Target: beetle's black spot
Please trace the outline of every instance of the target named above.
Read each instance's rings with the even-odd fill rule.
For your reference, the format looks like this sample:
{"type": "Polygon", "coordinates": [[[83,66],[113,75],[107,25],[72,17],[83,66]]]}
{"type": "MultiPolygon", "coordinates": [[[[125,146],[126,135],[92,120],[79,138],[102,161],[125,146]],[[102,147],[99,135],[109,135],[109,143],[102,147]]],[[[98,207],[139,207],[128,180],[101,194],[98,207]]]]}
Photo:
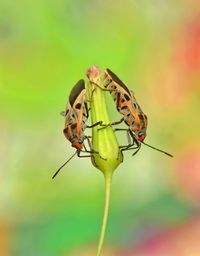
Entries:
{"type": "Polygon", "coordinates": [[[126,100],[122,98],[121,101],[121,103],[124,103],[125,101],[126,100]]]}
{"type": "Polygon", "coordinates": [[[124,109],[128,109],[127,106],[123,106],[121,109],[123,110],[124,109]]]}
{"type": "Polygon", "coordinates": [[[69,101],[71,105],[72,107],[74,103],[78,96],[81,92],[81,91],[85,89],[85,83],[83,79],[79,80],[73,88],[71,92],[69,97],[69,101]]]}
{"type": "Polygon", "coordinates": [[[84,105],[85,105],[86,113],[85,117],[86,115],[87,119],[89,115],[88,112],[88,107],[86,101],[84,105]]]}
{"type": "Polygon", "coordinates": [[[130,100],[130,97],[126,94],[124,94],[125,99],[128,101],[130,100]]]}
{"type": "Polygon", "coordinates": [[[143,122],[144,121],[144,117],[141,113],[140,115],[138,115],[141,121],[143,122]]]}
{"type": "Polygon", "coordinates": [[[133,103],[134,107],[136,108],[137,107],[136,103],[133,103]]]}
{"type": "Polygon", "coordinates": [[[64,130],[63,128],[63,133],[67,134],[68,132],[68,128],[67,126],[64,130]]]}
{"type": "Polygon", "coordinates": [[[75,129],[77,126],[76,122],[75,124],[74,122],[71,126],[71,129],[75,129]]]}
{"type": "Polygon", "coordinates": [[[66,116],[69,112],[69,109],[67,109],[65,114],[66,116]]]}
{"type": "Polygon", "coordinates": [[[113,73],[110,69],[107,68],[106,70],[111,77],[112,77],[113,81],[120,85],[129,95],[131,95],[129,90],[125,84],[118,78],[120,77],[117,77],[117,75],[113,73]]]}
{"type": "Polygon", "coordinates": [[[75,107],[76,109],[80,109],[81,107],[81,103],[77,103],[75,107]]]}

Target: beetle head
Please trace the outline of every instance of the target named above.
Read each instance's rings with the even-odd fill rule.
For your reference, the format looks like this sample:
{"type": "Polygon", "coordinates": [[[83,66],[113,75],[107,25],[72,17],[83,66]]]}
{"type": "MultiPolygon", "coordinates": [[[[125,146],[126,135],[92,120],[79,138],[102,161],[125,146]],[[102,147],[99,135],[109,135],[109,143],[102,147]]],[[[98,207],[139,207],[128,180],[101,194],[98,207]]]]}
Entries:
{"type": "Polygon", "coordinates": [[[77,150],[81,150],[83,147],[83,142],[81,141],[72,141],[72,147],[76,148],[77,150]]]}
{"type": "Polygon", "coordinates": [[[136,132],[135,132],[137,140],[141,142],[143,142],[144,138],[145,140],[146,135],[146,131],[138,131],[136,132]]]}

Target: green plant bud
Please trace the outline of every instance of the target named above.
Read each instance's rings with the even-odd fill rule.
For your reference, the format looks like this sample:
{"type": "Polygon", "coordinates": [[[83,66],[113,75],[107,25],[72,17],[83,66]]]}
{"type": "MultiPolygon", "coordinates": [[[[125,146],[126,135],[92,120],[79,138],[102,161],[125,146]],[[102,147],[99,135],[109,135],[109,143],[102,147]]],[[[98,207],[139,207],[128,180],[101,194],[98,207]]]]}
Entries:
{"type": "MultiPolygon", "coordinates": [[[[119,149],[119,145],[114,131],[113,130],[112,126],[102,127],[104,126],[96,126],[92,128],[92,143],[93,149],[99,154],[93,154],[94,158],[92,157],[93,164],[106,175],[111,176],[113,172],[118,166],[122,162],[123,158],[121,151],[119,149]]],[[[104,76],[104,73],[94,66],[87,70],[87,75],[89,79],[89,86],[90,104],[91,112],[92,124],[96,123],[101,120],[103,124],[109,124],[110,120],[108,114],[105,98],[105,93],[110,93],[103,90],[96,85],[98,85],[103,88],[102,84],[104,76]]]]}

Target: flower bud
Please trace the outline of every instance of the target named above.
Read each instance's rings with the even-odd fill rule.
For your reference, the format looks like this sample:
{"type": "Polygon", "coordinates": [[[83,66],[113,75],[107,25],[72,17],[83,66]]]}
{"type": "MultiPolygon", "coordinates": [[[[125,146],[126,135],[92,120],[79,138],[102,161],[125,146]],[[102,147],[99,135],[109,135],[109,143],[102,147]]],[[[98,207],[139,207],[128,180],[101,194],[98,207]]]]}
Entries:
{"type": "MultiPolygon", "coordinates": [[[[93,164],[107,176],[112,176],[113,171],[116,169],[123,159],[115,133],[113,130],[112,126],[96,126],[92,128],[92,146],[94,151],[99,153],[94,153],[92,158],[93,164]]],[[[110,120],[108,115],[106,103],[105,98],[105,93],[110,93],[102,90],[100,87],[103,88],[102,83],[104,78],[104,74],[98,67],[94,66],[87,70],[86,74],[89,80],[89,88],[90,102],[92,125],[100,121],[104,124],[110,124],[110,120]]]]}

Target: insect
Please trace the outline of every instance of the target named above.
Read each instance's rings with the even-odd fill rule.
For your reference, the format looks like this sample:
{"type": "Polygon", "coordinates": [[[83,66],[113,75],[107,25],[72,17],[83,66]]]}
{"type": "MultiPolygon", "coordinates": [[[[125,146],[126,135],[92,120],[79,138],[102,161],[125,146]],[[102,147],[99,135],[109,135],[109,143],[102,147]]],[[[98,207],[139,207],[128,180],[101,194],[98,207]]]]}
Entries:
{"type": "MultiPolygon", "coordinates": [[[[106,69],[105,74],[103,81],[103,85],[106,90],[110,91],[114,101],[116,102],[116,107],[119,113],[123,115],[122,119],[116,122],[114,122],[110,125],[115,125],[119,124],[124,121],[128,128],[129,129],[122,129],[118,128],[114,130],[116,131],[125,130],[127,133],[128,145],[120,147],[122,151],[136,149],[136,151],[132,154],[135,155],[139,151],[141,147],[141,143],[145,145],[163,153],[171,157],[173,157],[172,155],[164,151],[154,147],[144,142],[144,140],[146,137],[146,133],[148,122],[147,117],[142,110],[135,97],[133,92],[121,81],[117,75],[113,73],[110,69],[106,69]],[[132,147],[135,143],[136,147],[132,147]]],[[[101,86],[97,85],[98,87],[102,88],[101,86]]]]}
{"type": "Polygon", "coordinates": [[[55,177],[64,166],[76,155],[79,157],[92,157],[91,153],[98,153],[93,151],[91,145],[90,140],[90,136],[86,136],[84,132],[86,128],[91,128],[97,125],[101,125],[103,123],[100,121],[90,126],[89,127],[86,123],[89,116],[89,114],[87,104],[87,99],[86,94],[85,83],[83,79],[80,79],[73,88],[69,96],[69,99],[67,104],[66,111],[61,115],[64,115],[65,119],[65,123],[63,131],[65,138],[70,141],[72,146],[76,149],[75,153],[59,168],[53,176],[52,178],[56,178],[55,177]],[[86,141],[87,139],[90,150],[87,150],[87,149],[84,143],[85,139],[86,141]],[[80,155],[81,151],[82,152],[90,153],[90,155],[80,155]]]}
{"type": "Polygon", "coordinates": [[[110,90],[111,90],[111,94],[113,98],[116,103],[116,106],[119,113],[123,115],[123,118],[118,122],[116,123],[120,123],[123,121],[128,125],[130,130],[135,134],[137,140],[142,142],[145,139],[146,135],[147,123],[148,125],[147,117],[142,110],[134,96],[133,92],[129,90],[125,84],[110,70],[108,68],[105,73],[105,80],[104,87],[110,90]]]}

